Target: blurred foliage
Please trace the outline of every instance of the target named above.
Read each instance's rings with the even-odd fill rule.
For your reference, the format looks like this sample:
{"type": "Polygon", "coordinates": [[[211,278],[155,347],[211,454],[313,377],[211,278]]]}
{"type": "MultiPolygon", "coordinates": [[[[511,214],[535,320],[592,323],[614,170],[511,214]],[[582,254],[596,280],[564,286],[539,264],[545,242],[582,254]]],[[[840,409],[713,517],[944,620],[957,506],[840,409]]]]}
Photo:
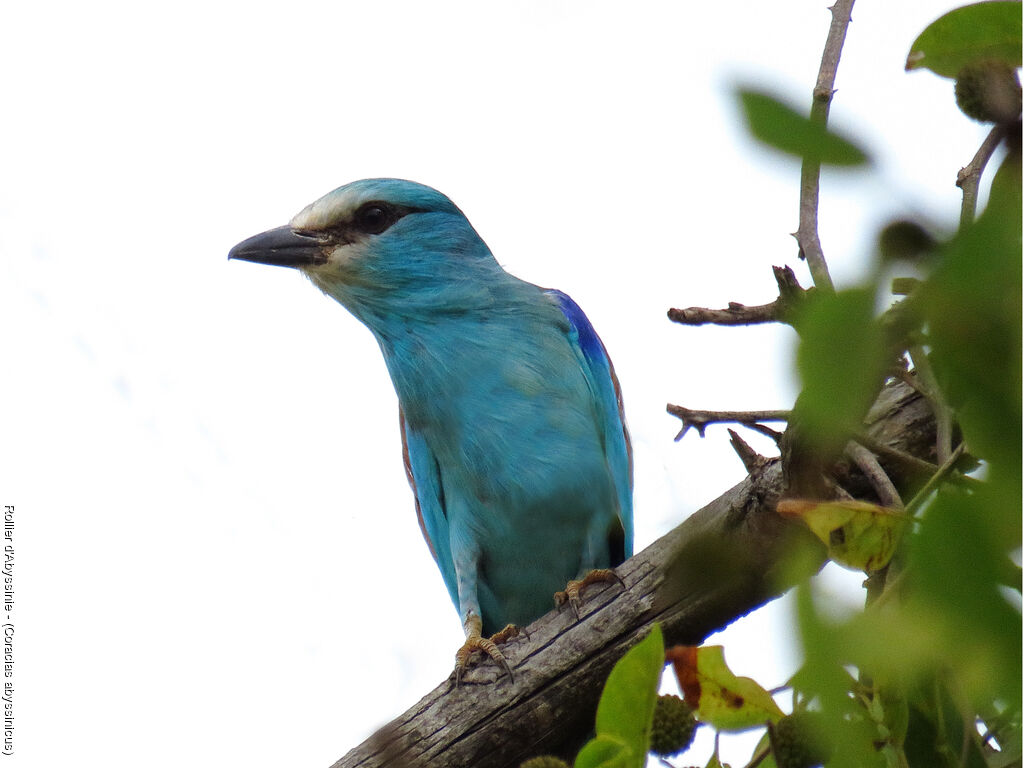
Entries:
{"type": "Polygon", "coordinates": [[[823,164],[842,166],[857,166],[868,162],[868,155],[853,142],[827,130],[825,126],[808,118],[770,94],[753,89],[739,88],[737,93],[751,134],[764,143],[783,152],[823,164]]]}
{"type": "Polygon", "coordinates": [[[935,239],[920,223],[910,220],[897,220],[885,226],[879,234],[878,243],[878,249],[879,255],[882,259],[892,261],[907,261],[924,257],[932,253],[936,245],[935,239]]]}
{"type": "Polygon", "coordinates": [[[885,342],[883,329],[875,317],[875,291],[872,286],[839,290],[836,294],[814,291],[800,306],[793,323],[801,338],[795,362],[803,384],[798,408],[806,439],[813,441],[814,447],[829,453],[845,444],[849,435],[860,431],[864,415],[877,395],[884,370],[894,357],[885,342]]]}
{"type": "MultiPolygon", "coordinates": [[[[1005,768],[1022,765],[1021,515],[1022,511],[1022,230],[1021,125],[1018,113],[995,126],[1004,150],[984,211],[975,220],[966,194],[958,232],[941,237],[914,221],[900,220],[880,230],[876,270],[863,284],[835,292],[810,291],[792,322],[800,337],[796,361],[803,388],[795,410],[812,450],[836,451],[856,433],[888,375],[909,377],[932,405],[938,423],[952,423],[953,430],[937,429],[933,476],[925,485],[898,489],[914,496],[902,511],[866,501],[783,500],[779,513],[803,519],[841,564],[868,572],[864,609],[837,618],[820,610],[816,579],[804,577],[796,588],[795,630],[803,647],[804,663],[788,685],[793,695],[792,712],[780,733],[784,714],[760,683],[730,673],[720,647],[677,647],[668,651],[686,700],[702,724],[721,731],[763,726],[765,733],[750,762],[763,767],[824,764],[832,768],[1005,768]],[[913,268],[913,277],[897,279],[891,307],[880,316],[875,305],[890,272],[903,264],[913,268]],[[956,475],[967,466],[978,469],[971,482],[956,475]],[[806,742],[796,722],[815,724],[806,742]]],[[[643,765],[661,660],[660,632],[645,639],[612,671],[598,710],[597,735],[578,756],[576,768],[643,765]]],[[[954,77],[966,66],[986,61],[1016,68],[1021,65],[1021,2],[993,2],[958,8],[928,26],[911,47],[907,68],[927,68],[943,77],[954,77]]],[[[738,91],[752,135],[779,150],[825,164],[854,165],[867,162],[862,150],[761,92],[738,91]]],[[[805,574],[819,552],[796,551],[792,571],[805,574]]],[[[708,768],[720,765],[717,744],[708,768]]]]}

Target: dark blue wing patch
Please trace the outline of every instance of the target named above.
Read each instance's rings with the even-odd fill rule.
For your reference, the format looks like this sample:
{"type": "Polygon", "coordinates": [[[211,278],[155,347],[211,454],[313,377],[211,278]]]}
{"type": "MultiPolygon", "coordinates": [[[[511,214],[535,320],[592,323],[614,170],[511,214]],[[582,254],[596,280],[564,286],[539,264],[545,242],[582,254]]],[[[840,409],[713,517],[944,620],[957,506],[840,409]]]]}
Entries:
{"type": "Polygon", "coordinates": [[[581,308],[567,294],[555,289],[548,289],[548,293],[556,298],[560,307],[574,329],[578,337],[579,346],[588,360],[592,362],[603,358],[605,355],[603,346],[593,327],[581,308]]]}

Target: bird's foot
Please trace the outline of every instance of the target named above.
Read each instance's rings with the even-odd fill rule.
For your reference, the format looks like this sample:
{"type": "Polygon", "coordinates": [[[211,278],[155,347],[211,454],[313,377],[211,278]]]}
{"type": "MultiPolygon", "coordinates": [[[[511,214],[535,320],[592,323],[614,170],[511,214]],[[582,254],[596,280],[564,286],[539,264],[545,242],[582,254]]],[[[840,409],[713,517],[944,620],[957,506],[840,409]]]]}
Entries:
{"type": "Polygon", "coordinates": [[[509,624],[490,638],[482,637],[482,619],[474,613],[470,613],[465,622],[466,640],[456,653],[455,678],[455,686],[459,687],[463,673],[468,668],[470,659],[474,651],[482,651],[503,668],[513,683],[514,679],[510,666],[498,646],[519,634],[519,630],[516,626],[509,624]]]}
{"type": "Polygon", "coordinates": [[[625,586],[621,578],[612,569],[595,569],[588,572],[582,579],[569,581],[564,591],[556,592],[554,596],[556,606],[560,608],[567,602],[571,605],[577,619],[579,619],[582,602],[581,593],[586,587],[596,583],[616,583],[625,586]]]}

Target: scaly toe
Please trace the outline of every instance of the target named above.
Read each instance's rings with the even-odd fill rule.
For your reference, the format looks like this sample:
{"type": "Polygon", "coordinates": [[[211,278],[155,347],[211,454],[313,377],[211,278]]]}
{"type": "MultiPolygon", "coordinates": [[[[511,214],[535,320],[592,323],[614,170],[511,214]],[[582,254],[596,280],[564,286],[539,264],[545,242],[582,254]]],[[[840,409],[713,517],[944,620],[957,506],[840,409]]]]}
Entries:
{"type": "Polygon", "coordinates": [[[514,682],[514,677],[506,658],[498,647],[498,643],[503,643],[520,633],[518,628],[510,624],[501,630],[490,638],[484,638],[476,631],[471,630],[467,636],[465,642],[456,653],[455,678],[456,687],[460,686],[463,673],[469,666],[470,659],[474,651],[478,650],[487,654],[495,663],[499,664],[512,682],[514,682]]]}
{"type": "Polygon", "coordinates": [[[490,641],[498,645],[501,645],[518,636],[521,634],[525,634],[525,630],[522,630],[517,626],[513,624],[508,624],[490,637],[490,641]]]}
{"type": "Polygon", "coordinates": [[[564,591],[556,592],[554,596],[556,606],[561,608],[567,601],[571,606],[577,619],[579,619],[582,606],[581,593],[586,587],[596,583],[617,583],[624,587],[625,585],[621,578],[611,569],[594,569],[587,573],[583,579],[569,581],[564,591]]]}

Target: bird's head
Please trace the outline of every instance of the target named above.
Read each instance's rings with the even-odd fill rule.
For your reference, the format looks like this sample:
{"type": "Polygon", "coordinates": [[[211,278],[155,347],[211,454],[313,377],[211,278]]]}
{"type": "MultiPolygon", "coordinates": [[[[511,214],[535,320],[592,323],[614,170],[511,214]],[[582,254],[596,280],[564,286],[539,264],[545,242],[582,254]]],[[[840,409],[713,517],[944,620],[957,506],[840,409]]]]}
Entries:
{"type": "Polygon", "coordinates": [[[434,311],[458,311],[478,306],[486,297],[488,281],[505,274],[461,211],[444,194],[424,185],[399,179],[367,179],[344,185],[309,205],[285,225],[251,237],[232,248],[228,258],[298,268],[326,293],[336,299],[373,329],[384,318],[405,314],[422,314],[434,311]]]}

